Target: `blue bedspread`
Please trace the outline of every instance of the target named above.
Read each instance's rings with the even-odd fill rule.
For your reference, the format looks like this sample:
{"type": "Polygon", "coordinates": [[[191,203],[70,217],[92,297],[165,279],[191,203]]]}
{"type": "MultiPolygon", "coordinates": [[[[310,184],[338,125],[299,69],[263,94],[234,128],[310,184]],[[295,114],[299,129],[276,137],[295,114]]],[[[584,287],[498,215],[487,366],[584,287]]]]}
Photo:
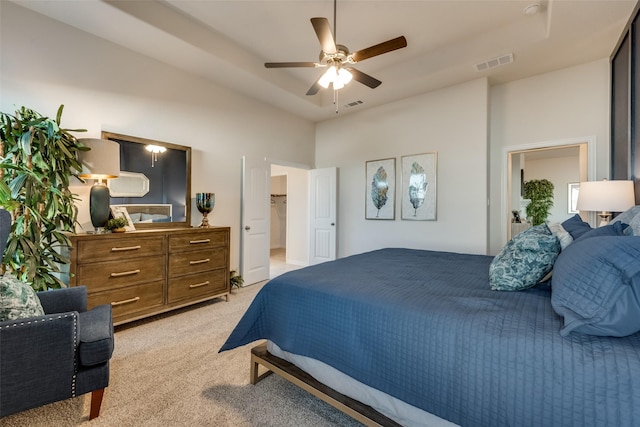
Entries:
{"type": "Polygon", "coordinates": [[[596,337],[573,333],[566,337],[560,337],[561,319],[552,309],[549,290],[535,288],[520,292],[498,292],[489,290],[488,270],[492,257],[405,249],[385,249],[353,256],[287,273],[269,282],[259,293],[220,351],[227,350],[260,339],[270,339],[283,350],[317,359],[370,386],[448,420],[466,426],[640,426],[640,334],[619,338],[596,337]]]}

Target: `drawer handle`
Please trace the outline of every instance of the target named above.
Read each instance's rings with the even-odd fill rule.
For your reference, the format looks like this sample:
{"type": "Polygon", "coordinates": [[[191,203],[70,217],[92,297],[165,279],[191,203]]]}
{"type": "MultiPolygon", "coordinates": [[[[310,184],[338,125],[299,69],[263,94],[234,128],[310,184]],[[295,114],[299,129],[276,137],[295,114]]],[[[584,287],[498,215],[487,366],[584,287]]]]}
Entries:
{"type": "Polygon", "coordinates": [[[137,250],[141,248],[140,244],[135,246],[123,247],[115,247],[111,248],[112,253],[113,252],[126,251],[137,250]]]}
{"type": "Polygon", "coordinates": [[[191,261],[190,260],[189,264],[192,265],[200,264],[209,262],[211,260],[208,258],[204,259],[203,259],[191,261]]]}
{"type": "Polygon", "coordinates": [[[210,282],[209,281],[205,281],[205,282],[194,284],[189,285],[190,290],[191,289],[200,287],[204,286],[209,285],[210,282]]]}
{"type": "Polygon", "coordinates": [[[130,299],[115,302],[111,302],[111,306],[113,307],[125,304],[137,302],[137,301],[141,299],[138,296],[130,299]]]}
{"type": "Polygon", "coordinates": [[[133,270],[122,272],[112,273],[111,272],[110,277],[119,277],[133,275],[140,273],[141,270],[139,269],[135,269],[137,270],[133,270]]]}
{"type": "Polygon", "coordinates": [[[201,239],[199,240],[190,240],[189,244],[196,244],[209,243],[210,241],[210,239],[201,239]]]}

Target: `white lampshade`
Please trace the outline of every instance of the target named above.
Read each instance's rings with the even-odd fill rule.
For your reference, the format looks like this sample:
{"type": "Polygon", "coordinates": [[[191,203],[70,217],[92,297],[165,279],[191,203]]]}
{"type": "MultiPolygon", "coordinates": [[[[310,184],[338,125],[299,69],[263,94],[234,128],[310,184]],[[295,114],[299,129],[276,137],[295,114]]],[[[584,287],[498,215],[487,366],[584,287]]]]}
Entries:
{"type": "Polygon", "coordinates": [[[79,160],[82,165],[83,169],[79,176],[83,178],[103,180],[106,179],[117,178],[120,173],[120,146],[117,142],[108,140],[86,138],[77,140],[92,150],[79,152],[79,160]]]}
{"type": "Polygon", "coordinates": [[[635,204],[634,188],[633,181],[627,180],[606,180],[602,181],[595,181],[581,182],[580,185],[577,203],[577,209],[587,211],[620,212],[624,211],[631,207],[635,204]]]}

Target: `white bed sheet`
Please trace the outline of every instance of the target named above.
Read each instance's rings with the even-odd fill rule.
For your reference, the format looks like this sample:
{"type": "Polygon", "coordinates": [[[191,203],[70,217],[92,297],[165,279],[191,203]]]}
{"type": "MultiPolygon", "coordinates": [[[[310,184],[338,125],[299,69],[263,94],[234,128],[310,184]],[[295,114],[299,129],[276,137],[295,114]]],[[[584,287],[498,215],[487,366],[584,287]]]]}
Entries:
{"type": "Polygon", "coordinates": [[[306,372],[322,383],[343,394],[370,406],[379,412],[400,424],[407,427],[451,427],[457,425],[406,403],[389,395],[362,383],[350,377],[336,369],[324,363],[308,357],[298,355],[281,350],[275,343],[267,340],[267,350],[273,355],[279,357],[292,363],[306,372]]]}

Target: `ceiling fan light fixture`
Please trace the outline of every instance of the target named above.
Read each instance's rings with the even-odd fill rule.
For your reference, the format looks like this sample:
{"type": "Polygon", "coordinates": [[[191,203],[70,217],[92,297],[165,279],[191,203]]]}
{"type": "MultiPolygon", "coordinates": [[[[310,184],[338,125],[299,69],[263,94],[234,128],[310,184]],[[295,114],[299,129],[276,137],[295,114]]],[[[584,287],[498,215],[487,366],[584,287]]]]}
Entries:
{"type": "Polygon", "coordinates": [[[324,74],[318,81],[318,84],[324,88],[328,88],[330,84],[332,85],[334,90],[337,90],[342,88],[348,83],[352,80],[353,76],[349,71],[345,69],[335,65],[331,65],[324,74]]]}
{"type": "Polygon", "coordinates": [[[341,68],[338,72],[338,78],[342,83],[344,85],[348,84],[352,79],[352,74],[347,70],[343,68],[341,68]]]}
{"type": "Polygon", "coordinates": [[[338,74],[335,66],[331,65],[319,80],[318,83],[320,85],[324,88],[328,88],[328,86],[336,80],[338,74]]]}

